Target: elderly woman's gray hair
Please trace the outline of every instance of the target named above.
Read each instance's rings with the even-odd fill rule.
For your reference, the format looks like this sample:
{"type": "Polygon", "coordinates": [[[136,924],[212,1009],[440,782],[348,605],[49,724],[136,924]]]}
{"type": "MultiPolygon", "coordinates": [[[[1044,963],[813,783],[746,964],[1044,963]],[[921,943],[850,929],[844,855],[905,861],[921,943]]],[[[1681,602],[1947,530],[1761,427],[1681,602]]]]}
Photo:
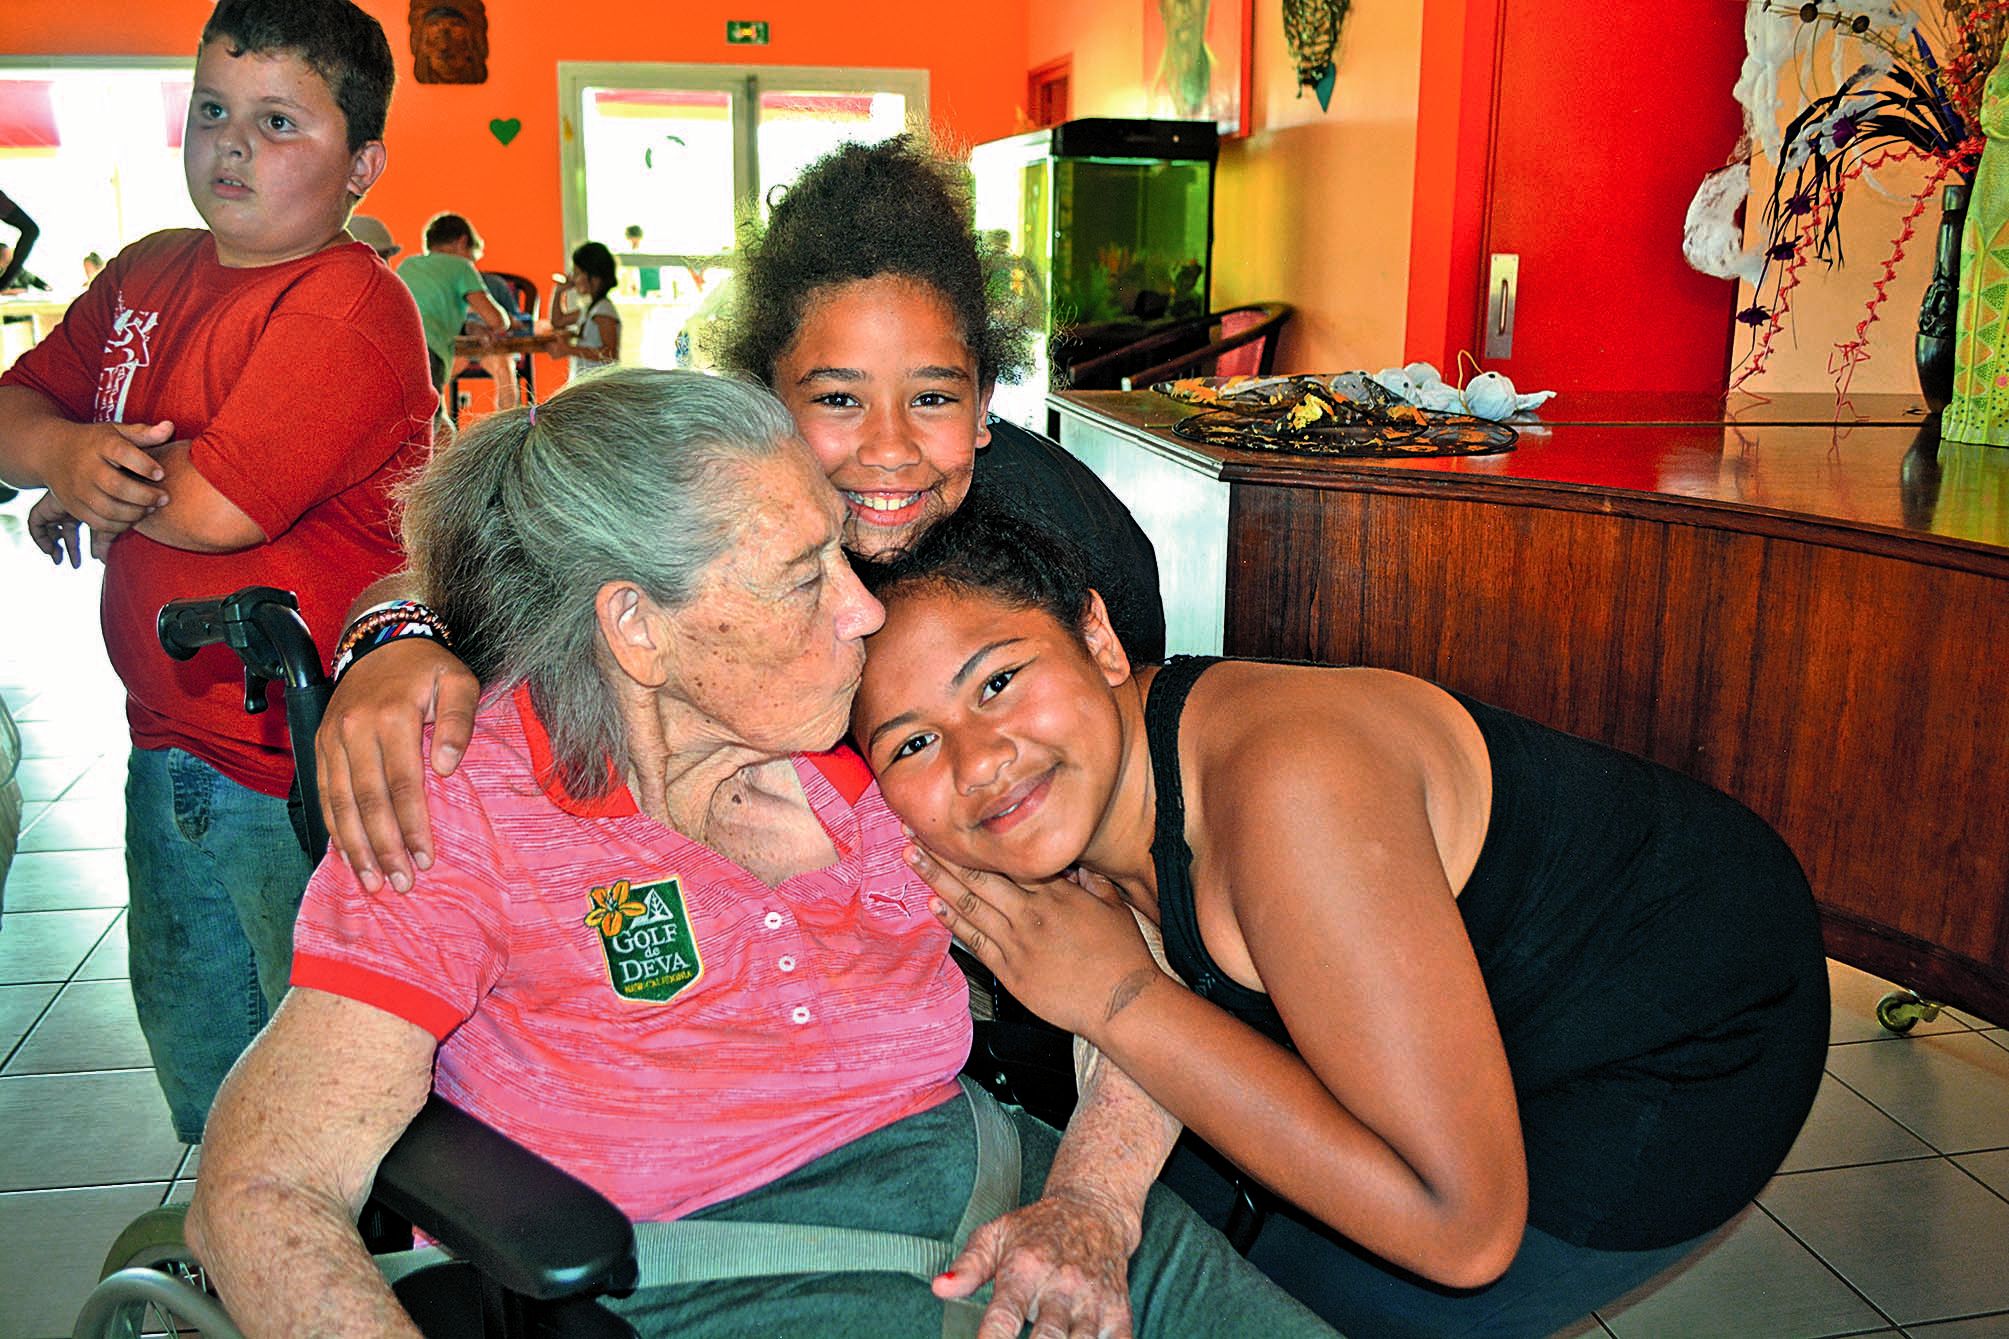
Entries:
{"type": "Polygon", "coordinates": [[[734,503],[739,463],[765,457],[797,438],[793,421],[779,401],[760,387],[694,372],[621,369],[585,376],[537,407],[494,414],[439,452],[406,491],[402,528],[406,550],[430,603],[456,632],[455,650],[492,693],[527,681],[565,787],[576,796],[599,795],[629,764],[623,730],[601,663],[595,597],[607,581],[632,581],[663,607],[679,608],[697,593],[707,568],[735,539],[734,503]]]}

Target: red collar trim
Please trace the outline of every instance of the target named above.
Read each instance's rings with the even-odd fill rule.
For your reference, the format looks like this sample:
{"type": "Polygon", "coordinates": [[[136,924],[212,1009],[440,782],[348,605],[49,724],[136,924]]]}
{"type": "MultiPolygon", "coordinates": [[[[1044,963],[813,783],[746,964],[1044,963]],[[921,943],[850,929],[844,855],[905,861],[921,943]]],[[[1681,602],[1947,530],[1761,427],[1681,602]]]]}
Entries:
{"type": "Polygon", "coordinates": [[[827,752],[803,755],[832,785],[848,804],[855,806],[873,782],[873,777],[865,760],[847,743],[841,743],[827,752]]]}
{"type": "Polygon", "coordinates": [[[538,783],[548,798],[566,812],[585,818],[618,818],[639,814],[639,808],[627,786],[613,775],[611,760],[608,765],[610,789],[599,797],[576,797],[565,788],[556,766],[548,733],[535,709],[527,683],[520,683],[513,694],[526,737],[531,763],[538,783]]]}
{"type": "MultiPolygon", "coordinates": [[[[614,776],[609,762],[610,790],[595,799],[573,796],[564,786],[555,763],[548,733],[535,709],[527,683],[519,684],[513,694],[526,738],[533,771],[546,796],[568,813],[584,818],[620,818],[640,813],[630,790],[614,776]]],[[[855,806],[874,780],[867,764],[849,744],[841,743],[830,751],[802,755],[833,787],[848,804],[855,806]]]]}

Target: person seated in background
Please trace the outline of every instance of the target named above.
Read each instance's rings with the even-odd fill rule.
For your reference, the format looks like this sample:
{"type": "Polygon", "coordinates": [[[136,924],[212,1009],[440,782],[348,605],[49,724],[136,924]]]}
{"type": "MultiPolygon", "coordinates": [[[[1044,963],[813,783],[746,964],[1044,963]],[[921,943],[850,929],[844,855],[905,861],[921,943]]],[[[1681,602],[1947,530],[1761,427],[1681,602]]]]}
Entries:
{"type": "MultiPolygon", "coordinates": [[[[1821,932],[1808,882],[1784,841],[1746,807],[1691,778],[1392,671],[1184,657],[1133,668],[1071,546],[1021,519],[966,510],[930,531],[908,555],[862,574],[886,607],[854,704],[853,736],[918,844],[908,857],[937,893],[931,907],[1025,1005],[1090,1042],[1214,1148],[1292,1203],[1269,1215],[1249,1259],[1344,1332],[1382,1339],[1542,1338],[1656,1275],[1747,1205],[1785,1158],[1815,1097],[1827,1052],[1828,992],[1821,932]],[[1137,918],[1161,930],[1171,977],[1154,962],[1137,918]]],[[[1166,1178],[1208,1216],[1228,1214],[1229,1184],[1183,1149],[1166,1178]]]]}
{"type": "MultiPolygon", "coordinates": [[[[422,318],[434,385],[443,394],[454,359],[454,341],[470,315],[490,334],[504,334],[510,326],[506,313],[496,304],[475,264],[484,251],[483,242],[470,223],[458,214],[444,211],[426,223],[423,253],[406,258],[397,268],[397,275],[411,290],[422,318]]],[[[516,404],[513,375],[507,384],[509,408],[516,404]]],[[[503,382],[498,382],[499,407],[506,390],[503,382]]]]}
{"type": "Polygon", "coordinates": [[[17,230],[13,244],[0,244],[0,293],[33,287],[46,292],[48,284],[24,271],[23,266],[39,235],[39,227],[24,208],[0,191],[0,221],[17,230]]]}
{"type": "Polygon", "coordinates": [[[396,72],[380,24],[348,0],[221,0],[202,29],[182,150],[187,190],[207,229],[166,229],[124,248],[47,337],[0,377],[0,481],[49,489],[29,513],[31,535],[46,554],[79,560],[77,523],[88,524],[106,562],[100,611],[110,658],[124,685],[133,741],[125,799],[131,988],[177,1136],[196,1143],[218,1083],[285,991],[295,910],[312,868],[286,812],[293,765],[282,712],[245,713],[242,665],[221,646],[182,663],[168,658],[156,637],[156,614],[167,601],[263,583],[295,590],[309,630],[329,640],[358,591],[402,563],[390,517],[392,485],[424,463],[435,394],[426,378],[421,323],[409,292],[344,227],[387,164],[383,133],[396,72]]]}
{"type": "MultiPolygon", "coordinates": [[[[956,1078],[971,1045],[965,986],[922,884],[899,859],[905,838],[855,754],[837,750],[878,608],[840,549],[842,506],[781,404],[761,388],[691,372],[618,369],[568,385],[544,405],[491,416],[436,455],[408,497],[403,537],[428,600],[452,622],[486,692],[462,766],[426,783],[440,842],[413,895],[367,890],[337,853],[317,869],[301,914],[292,991],[218,1099],[187,1224],[190,1243],[246,1335],[414,1335],[353,1226],[378,1161],[433,1090],[600,1190],[644,1225],[687,1218],[822,1225],[930,1238],[949,1259],[983,1196],[1061,1224],[1049,1278],[999,1283],[985,1334],[1015,1334],[1033,1309],[1045,1334],[1158,1335],[1330,1335],[1164,1191],[1113,1201],[1101,1186],[1128,1176],[1126,1145],[1055,1132],[956,1078]],[[1021,1154],[992,1162],[977,1153],[988,1129],[1021,1154]],[[1085,1292],[1062,1276],[1072,1267],[1098,1274],[1085,1292]]],[[[648,1335],[934,1336],[973,1331],[981,1304],[936,1297],[929,1280],[860,1251],[845,1273],[765,1259],[715,1282],[656,1283],[606,1305],[648,1335]]],[[[994,1262],[979,1233],[949,1275],[994,1262]]]]}
{"type": "Polygon", "coordinates": [[[21,256],[18,248],[0,242],[0,270],[12,276],[5,285],[0,287],[0,293],[16,294],[29,293],[46,293],[52,290],[48,282],[20,265],[21,256]]]}
{"type": "MultiPolygon", "coordinates": [[[[460,353],[456,356],[449,380],[471,368],[479,368],[493,382],[496,409],[515,408],[523,402],[522,378],[518,374],[518,353],[492,348],[477,354],[460,353]]],[[[504,315],[507,325],[502,332],[490,332],[480,319],[470,312],[463,327],[463,335],[489,338],[530,334],[534,323],[520,306],[514,285],[501,274],[483,271],[481,275],[491,298],[504,315]]]]}
{"type": "Polygon", "coordinates": [[[353,239],[369,247],[386,263],[402,251],[401,245],[396,242],[386,225],[375,217],[358,214],[349,220],[348,231],[353,239]]]}
{"type": "Polygon", "coordinates": [[[610,296],[619,281],[615,259],[606,246],[590,240],[574,250],[565,285],[554,297],[551,327],[559,336],[551,352],[570,357],[570,375],[576,377],[595,366],[619,362],[623,324],[610,296]]]}

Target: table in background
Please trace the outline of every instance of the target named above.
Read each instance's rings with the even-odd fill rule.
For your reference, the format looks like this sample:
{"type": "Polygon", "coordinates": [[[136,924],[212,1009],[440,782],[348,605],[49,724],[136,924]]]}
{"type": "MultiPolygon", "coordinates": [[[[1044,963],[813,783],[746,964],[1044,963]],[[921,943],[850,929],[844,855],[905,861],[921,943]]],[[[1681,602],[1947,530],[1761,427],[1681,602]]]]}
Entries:
{"type": "Polygon", "coordinates": [[[1376,665],[1417,674],[1552,725],[1651,757],[1735,794],[1780,829],[1809,870],[1833,956],[1990,1017],[2009,1017],[2009,618],[2009,450],[1939,442],[1933,428],[1909,424],[1720,420],[1617,425],[1549,420],[1524,433],[1517,451],[1494,456],[1385,461],[1297,458],[1196,446],[1167,430],[1190,409],[1144,391],[1056,394],[1064,446],[1095,468],[1138,517],[1157,548],[1172,650],[1376,665]]]}

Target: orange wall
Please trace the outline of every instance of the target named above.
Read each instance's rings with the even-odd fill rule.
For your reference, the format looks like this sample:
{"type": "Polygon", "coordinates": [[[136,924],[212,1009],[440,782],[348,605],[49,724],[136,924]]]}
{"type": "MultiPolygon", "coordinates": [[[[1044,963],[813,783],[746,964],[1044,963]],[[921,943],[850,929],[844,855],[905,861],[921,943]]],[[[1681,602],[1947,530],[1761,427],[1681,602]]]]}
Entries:
{"type": "MultiPolygon", "coordinates": [[[[1311,93],[1299,98],[1275,0],[1258,0],[1254,6],[1251,135],[1223,144],[1217,184],[1214,294],[1216,307],[1266,299],[1290,301],[1298,309],[1279,346],[1279,370],[1378,368],[1403,361],[1415,164],[1421,12],[1416,0],[1356,0],[1336,59],[1340,70],[1330,110],[1322,113],[1311,93]]],[[[1071,116],[1138,115],[1145,97],[1141,26],[1149,0],[1030,0],[1028,65],[1072,55],[1071,116]]]]}
{"type": "MultiPolygon", "coordinates": [[[[930,108],[937,135],[949,143],[973,143],[1013,131],[1025,93],[1025,10],[1018,2],[942,7],[902,0],[850,0],[842,6],[804,0],[681,0],[677,4],[568,5],[542,0],[487,0],[490,42],[489,81],[479,86],[420,85],[411,79],[406,4],[401,0],[358,0],[385,25],[400,77],[386,135],[390,166],[362,211],[381,217],[408,251],[417,249],[424,219],[447,207],[467,214],[487,239],[487,264],[539,277],[563,266],[567,248],[560,217],[557,61],[648,61],[921,68],[930,71],[930,108]],[[767,47],[726,46],[726,19],[768,19],[773,40],[767,47]],[[523,130],[506,148],[487,129],[490,118],[521,118],[523,130]]],[[[191,55],[212,5],[205,0],[130,0],[116,5],[0,0],[0,55],[191,55]]]]}

